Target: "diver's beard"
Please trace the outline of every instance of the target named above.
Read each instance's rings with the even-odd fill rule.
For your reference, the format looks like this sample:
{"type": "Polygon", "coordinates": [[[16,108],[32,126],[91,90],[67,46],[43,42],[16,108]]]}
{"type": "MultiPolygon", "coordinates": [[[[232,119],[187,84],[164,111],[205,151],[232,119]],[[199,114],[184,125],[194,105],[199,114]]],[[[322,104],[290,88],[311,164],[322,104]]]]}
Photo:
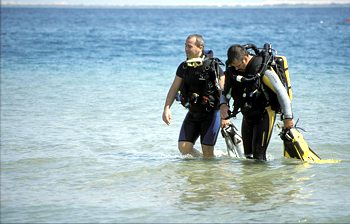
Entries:
{"type": "Polygon", "coordinates": [[[186,58],[189,59],[200,57],[200,54],[199,56],[195,54],[187,53],[186,54],[186,58]]]}

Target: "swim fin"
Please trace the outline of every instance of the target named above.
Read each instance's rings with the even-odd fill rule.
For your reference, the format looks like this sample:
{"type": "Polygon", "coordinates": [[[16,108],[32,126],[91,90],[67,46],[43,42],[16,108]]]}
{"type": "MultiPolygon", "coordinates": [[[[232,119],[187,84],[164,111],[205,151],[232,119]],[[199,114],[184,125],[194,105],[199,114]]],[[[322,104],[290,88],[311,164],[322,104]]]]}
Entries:
{"type": "Polygon", "coordinates": [[[280,134],[281,139],[283,140],[284,146],[284,157],[289,158],[294,158],[299,159],[303,161],[313,162],[317,162],[321,161],[321,158],[310,148],[300,132],[297,129],[293,128],[288,130],[283,130],[280,134]]]}
{"type": "Polygon", "coordinates": [[[224,137],[227,147],[227,151],[229,156],[231,157],[240,158],[245,158],[243,143],[243,141],[241,137],[237,132],[238,130],[232,123],[221,129],[222,136],[224,137]]]}

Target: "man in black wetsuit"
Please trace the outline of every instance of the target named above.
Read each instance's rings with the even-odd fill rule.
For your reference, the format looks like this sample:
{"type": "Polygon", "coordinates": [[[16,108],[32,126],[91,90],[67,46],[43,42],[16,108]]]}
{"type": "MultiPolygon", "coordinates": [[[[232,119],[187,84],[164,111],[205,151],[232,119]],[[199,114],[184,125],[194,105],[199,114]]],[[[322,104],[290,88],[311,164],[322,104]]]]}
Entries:
{"type": "Polygon", "coordinates": [[[200,137],[201,146],[204,159],[214,157],[214,148],[220,128],[220,112],[218,107],[220,94],[224,81],[223,70],[219,67],[220,60],[212,57],[204,51],[204,41],[202,36],[198,34],[194,34],[187,37],[185,45],[185,49],[187,60],[183,62],[178,66],[175,78],[168,92],[165,103],[162,119],[168,126],[171,122],[172,116],[170,108],[179,90],[181,91],[181,103],[189,109],[181,128],[178,141],[178,145],[179,151],[183,154],[190,154],[193,156],[199,156],[202,154],[194,148],[195,141],[200,137]]]}
{"type": "Polygon", "coordinates": [[[266,152],[274,125],[276,116],[276,110],[271,102],[274,100],[279,104],[281,110],[284,123],[284,128],[289,129],[294,125],[293,120],[291,104],[287,91],[278,77],[274,70],[268,67],[262,72],[262,76],[251,82],[242,82],[242,79],[252,77],[256,75],[262,67],[263,61],[262,56],[254,55],[250,55],[248,51],[241,45],[232,45],[228,50],[227,55],[228,59],[226,63],[227,67],[225,74],[225,81],[223,93],[220,100],[221,117],[224,119],[228,117],[229,108],[227,95],[233,98],[236,112],[240,109],[243,117],[241,130],[245,154],[247,158],[252,158],[258,160],[266,160],[266,152]]]}

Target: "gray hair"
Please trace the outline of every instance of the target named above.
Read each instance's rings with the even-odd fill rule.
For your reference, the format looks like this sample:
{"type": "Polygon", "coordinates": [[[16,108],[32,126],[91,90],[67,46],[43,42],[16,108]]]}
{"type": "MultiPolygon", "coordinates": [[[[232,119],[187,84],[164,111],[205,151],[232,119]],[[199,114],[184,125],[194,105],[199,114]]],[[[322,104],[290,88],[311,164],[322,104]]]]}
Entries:
{"type": "Polygon", "coordinates": [[[195,37],[196,39],[195,45],[198,47],[203,47],[204,50],[205,43],[204,45],[204,40],[202,36],[203,35],[197,34],[192,34],[188,36],[187,39],[187,40],[192,38],[195,37]]]}

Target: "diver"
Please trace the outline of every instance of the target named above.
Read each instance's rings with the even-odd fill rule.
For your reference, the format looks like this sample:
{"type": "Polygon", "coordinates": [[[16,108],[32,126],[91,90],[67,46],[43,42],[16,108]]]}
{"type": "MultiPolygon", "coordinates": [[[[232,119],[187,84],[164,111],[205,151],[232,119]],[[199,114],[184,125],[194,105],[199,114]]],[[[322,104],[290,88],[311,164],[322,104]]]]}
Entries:
{"type": "Polygon", "coordinates": [[[205,45],[203,37],[198,34],[192,34],[187,37],[185,44],[185,51],[187,59],[178,66],[175,77],[167,95],[162,116],[163,121],[168,125],[171,123],[172,115],[170,109],[176,97],[182,105],[189,110],[182,124],[178,141],[178,149],[183,155],[190,154],[195,157],[203,155],[204,159],[214,157],[214,146],[216,143],[221,124],[229,121],[221,121],[219,107],[220,96],[224,81],[224,73],[220,66],[224,64],[217,58],[213,58],[213,52],[204,50],[205,45]],[[193,147],[199,136],[202,150],[202,154],[193,147]]]}
{"type": "Polygon", "coordinates": [[[220,111],[222,120],[230,117],[229,99],[232,97],[234,104],[233,117],[237,114],[239,109],[243,116],[241,128],[245,157],[262,161],[266,160],[266,152],[270,139],[278,110],[275,104],[278,103],[282,114],[281,119],[283,119],[285,129],[290,129],[294,126],[291,102],[286,89],[273,69],[269,66],[263,55],[257,54],[255,55],[250,53],[245,46],[237,45],[233,45],[228,48],[227,55],[224,89],[220,98],[220,111]]]}

